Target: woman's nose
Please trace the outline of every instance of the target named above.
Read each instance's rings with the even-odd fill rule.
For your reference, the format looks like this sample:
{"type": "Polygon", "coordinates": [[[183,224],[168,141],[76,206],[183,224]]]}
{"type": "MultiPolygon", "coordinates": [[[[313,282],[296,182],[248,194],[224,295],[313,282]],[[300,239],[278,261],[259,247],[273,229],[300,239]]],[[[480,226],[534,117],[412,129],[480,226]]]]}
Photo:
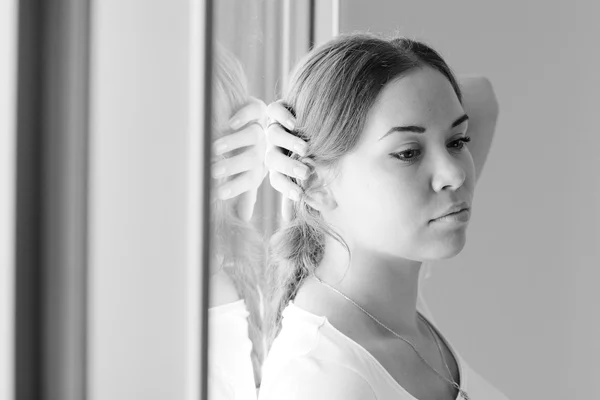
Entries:
{"type": "Polygon", "coordinates": [[[432,184],[433,188],[436,192],[446,188],[453,190],[456,190],[462,186],[466,178],[466,171],[460,156],[444,151],[435,155],[435,160],[433,163],[433,175],[432,184]]]}

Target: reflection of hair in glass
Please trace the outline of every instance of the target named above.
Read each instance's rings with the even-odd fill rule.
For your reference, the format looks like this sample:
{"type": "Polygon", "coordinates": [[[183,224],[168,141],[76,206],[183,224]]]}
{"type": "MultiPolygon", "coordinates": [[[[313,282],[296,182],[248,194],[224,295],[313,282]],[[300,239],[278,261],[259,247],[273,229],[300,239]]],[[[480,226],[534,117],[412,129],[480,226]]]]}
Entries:
{"type": "MultiPolygon", "coordinates": [[[[357,145],[368,113],[385,84],[417,68],[430,67],[440,71],[450,82],[462,104],[462,96],[457,82],[449,67],[437,52],[425,44],[406,38],[387,39],[370,34],[351,34],[338,37],[309,53],[301,62],[295,71],[287,94],[284,98],[287,107],[296,117],[296,127],[293,133],[308,142],[307,156],[301,158],[295,153],[292,157],[310,165],[334,166],[337,161],[357,145]]],[[[312,274],[322,258],[327,234],[339,241],[349,250],[343,239],[334,233],[321,218],[319,212],[308,205],[304,198],[313,190],[321,184],[314,173],[305,180],[294,180],[304,191],[299,202],[295,203],[293,220],[271,237],[269,263],[267,273],[268,283],[265,328],[269,348],[281,328],[281,314],[289,300],[293,300],[304,279],[312,274]]]]}
{"type": "MultiPolygon", "coordinates": [[[[260,384],[260,375],[264,352],[260,299],[261,285],[260,272],[265,261],[264,246],[262,237],[252,224],[239,218],[235,208],[238,199],[220,200],[215,198],[211,204],[212,210],[213,248],[217,256],[215,260],[222,260],[221,268],[232,280],[238,292],[245,302],[249,313],[248,323],[249,337],[253,344],[252,359],[256,385],[260,384]]],[[[212,116],[213,140],[231,133],[228,127],[228,120],[247,103],[249,99],[245,74],[239,62],[228,50],[217,44],[215,47],[213,93],[213,111],[212,116]]],[[[218,180],[219,185],[232,177],[218,180]]],[[[242,150],[230,152],[233,156],[239,154],[242,150]]]]}

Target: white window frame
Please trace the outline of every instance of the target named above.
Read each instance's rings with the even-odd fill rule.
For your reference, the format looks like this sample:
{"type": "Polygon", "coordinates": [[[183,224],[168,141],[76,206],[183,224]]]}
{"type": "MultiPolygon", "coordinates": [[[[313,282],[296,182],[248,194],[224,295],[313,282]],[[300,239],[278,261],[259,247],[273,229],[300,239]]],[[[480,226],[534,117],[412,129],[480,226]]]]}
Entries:
{"type": "Polygon", "coordinates": [[[174,0],[167,2],[104,0],[93,3],[91,164],[90,245],[89,387],[87,397],[91,400],[162,399],[167,398],[193,400],[206,397],[205,375],[206,367],[206,333],[208,286],[208,205],[210,178],[210,135],[201,133],[210,131],[210,90],[212,27],[212,0],[174,0]],[[117,199],[124,194],[128,195],[120,203],[117,199]],[[129,185],[136,185],[135,190],[128,190],[129,185]]]}

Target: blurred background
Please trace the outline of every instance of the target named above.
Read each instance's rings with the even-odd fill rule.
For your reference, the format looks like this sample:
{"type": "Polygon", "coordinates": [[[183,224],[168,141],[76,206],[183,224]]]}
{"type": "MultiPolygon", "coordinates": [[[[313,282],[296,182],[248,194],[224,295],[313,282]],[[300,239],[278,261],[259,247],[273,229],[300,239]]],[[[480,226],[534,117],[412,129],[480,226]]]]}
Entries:
{"type": "MultiPolygon", "coordinates": [[[[205,133],[211,110],[210,84],[211,43],[219,43],[238,57],[248,79],[250,94],[268,103],[278,98],[294,64],[310,49],[341,32],[366,31],[411,36],[435,47],[458,75],[484,75],[492,81],[501,108],[493,145],[476,192],[466,248],[455,258],[435,263],[424,287],[426,299],[442,331],[474,369],[512,399],[600,399],[596,378],[600,375],[600,319],[595,304],[599,304],[600,190],[600,142],[595,115],[600,84],[600,56],[597,48],[599,3],[585,0],[430,1],[338,0],[174,0],[168,1],[113,0],[1,0],[0,15],[0,399],[197,399],[203,394],[206,351],[207,202],[210,136],[205,133]]],[[[266,180],[259,193],[253,223],[267,238],[279,225],[279,199],[266,180]]]]}

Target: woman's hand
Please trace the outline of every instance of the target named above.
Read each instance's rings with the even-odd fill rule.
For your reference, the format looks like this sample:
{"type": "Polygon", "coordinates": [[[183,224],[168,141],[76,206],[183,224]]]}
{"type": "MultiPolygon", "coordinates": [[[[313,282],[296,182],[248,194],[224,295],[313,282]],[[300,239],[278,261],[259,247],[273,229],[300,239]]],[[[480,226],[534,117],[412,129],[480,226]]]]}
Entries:
{"type": "Polygon", "coordinates": [[[234,178],[225,182],[218,187],[216,195],[220,199],[229,199],[240,196],[236,205],[238,216],[245,221],[251,220],[257,196],[257,190],[266,175],[267,170],[264,164],[264,157],[266,146],[264,128],[267,120],[265,103],[256,98],[252,98],[249,103],[232,117],[229,122],[229,126],[235,132],[217,139],[213,144],[213,156],[220,156],[236,150],[244,148],[244,150],[235,155],[231,155],[214,163],[212,167],[212,178],[224,178],[238,174],[234,178]]]}
{"type": "Polygon", "coordinates": [[[267,108],[267,114],[270,121],[266,131],[267,149],[265,156],[265,163],[269,170],[270,182],[273,188],[283,194],[282,209],[282,216],[285,221],[291,220],[291,204],[290,200],[297,201],[302,193],[302,189],[288,178],[293,177],[301,179],[306,179],[309,169],[306,165],[283,154],[282,149],[296,153],[302,156],[306,155],[307,145],[303,140],[288,132],[293,130],[296,122],[294,116],[279,102],[273,102],[267,108]]]}

